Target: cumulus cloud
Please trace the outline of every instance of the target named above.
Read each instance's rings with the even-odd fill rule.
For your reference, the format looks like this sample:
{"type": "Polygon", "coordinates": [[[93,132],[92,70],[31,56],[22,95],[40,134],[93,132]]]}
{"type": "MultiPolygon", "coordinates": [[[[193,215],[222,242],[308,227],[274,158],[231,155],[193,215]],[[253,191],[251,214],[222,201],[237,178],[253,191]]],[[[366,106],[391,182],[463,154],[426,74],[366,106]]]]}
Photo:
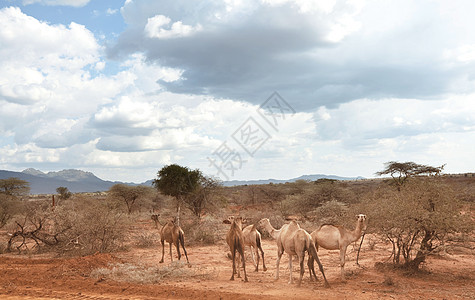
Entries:
{"type": "Polygon", "coordinates": [[[473,78],[469,70],[473,68],[470,49],[465,44],[473,45],[475,41],[470,32],[472,18],[466,13],[457,14],[457,23],[453,22],[452,11],[474,6],[469,0],[462,5],[452,5],[435,1],[411,2],[392,1],[367,5],[362,1],[329,1],[324,5],[311,1],[227,1],[220,6],[213,1],[200,2],[166,1],[159,2],[143,0],[127,2],[121,10],[130,27],[122,33],[116,45],[108,49],[109,56],[117,56],[137,52],[145,53],[148,59],[166,66],[183,70],[182,80],[163,84],[171,92],[201,94],[242,100],[257,104],[273,91],[277,90],[300,110],[311,110],[323,105],[328,107],[362,98],[406,98],[435,99],[452,92],[458,92],[461,85],[467,93],[473,90],[473,78]],[[190,26],[201,25],[201,29],[193,34],[175,34],[173,39],[159,38],[161,30],[170,34],[174,30],[162,28],[179,21],[190,26]],[[449,53],[459,53],[458,60],[450,59],[449,53]]]}
{"type": "Polygon", "coordinates": [[[148,18],[147,23],[145,26],[144,30],[146,34],[149,38],[156,38],[163,39],[183,37],[190,35],[202,28],[199,24],[195,27],[188,25],[183,24],[180,20],[173,23],[170,27],[170,30],[165,28],[171,23],[171,19],[163,15],[157,15],[151,18],[148,18]]]}

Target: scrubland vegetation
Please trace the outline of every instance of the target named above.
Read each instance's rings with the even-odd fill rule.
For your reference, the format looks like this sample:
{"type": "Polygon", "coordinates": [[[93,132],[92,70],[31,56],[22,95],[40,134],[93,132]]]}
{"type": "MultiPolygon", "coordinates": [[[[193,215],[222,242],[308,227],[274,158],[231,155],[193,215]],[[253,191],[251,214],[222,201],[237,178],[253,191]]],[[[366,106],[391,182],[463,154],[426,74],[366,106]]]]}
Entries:
{"type": "MultiPolygon", "coordinates": [[[[224,217],[231,214],[242,215],[250,224],[264,217],[270,218],[277,228],[291,218],[299,221],[303,227],[310,231],[325,223],[340,224],[352,229],[355,214],[364,213],[369,217],[368,233],[373,233],[382,241],[390,241],[393,248],[392,263],[417,269],[427,256],[442,251],[450,251],[451,247],[466,247],[473,238],[474,222],[473,206],[475,202],[475,178],[470,174],[455,176],[412,176],[396,186],[393,179],[380,179],[353,181],[318,180],[314,182],[298,181],[293,183],[224,187],[215,184],[206,186],[206,192],[194,190],[192,197],[200,197],[199,214],[194,206],[185,205],[188,209],[180,210],[182,228],[185,232],[187,244],[192,245],[214,244],[224,238],[218,228],[224,217]]],[[[158,238],[146,233],[135,235],[133,241],[125,232],[139,222],[148,221],[152,212],[159,212],[162,218],[171,218],[177,215],[177,201],[190,204],[185,195],[164,195],[155,188],[142,186],[137,187],[120,185],[112,187],[108,193],[88,194],[75,194],[59,198],[52,207],[51,195],[42,200],[28,196],[27,184],[16,181],[14,187],[5,189],[0,195],[0,226],[9,236],[1,240],[0,248],[2,252],[30,253],[51,251],[61,255],[84,255],[102,252],[126,251],[130,247],[152,247],[159,243],[158,238]]]]}

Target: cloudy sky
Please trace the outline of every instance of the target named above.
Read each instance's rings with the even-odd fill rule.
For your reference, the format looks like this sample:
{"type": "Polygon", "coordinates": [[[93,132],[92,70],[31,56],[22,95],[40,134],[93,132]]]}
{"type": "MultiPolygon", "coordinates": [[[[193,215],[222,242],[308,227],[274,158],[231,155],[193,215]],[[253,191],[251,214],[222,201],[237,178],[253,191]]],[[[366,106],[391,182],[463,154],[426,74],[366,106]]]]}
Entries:
{"type": "Polygon", "coordinates": [[[0,8],[0,169],[18,171],[31,167],[46,172],[72,168],[91,172],[105,180],[139,182],[155,178],[157,171],[165,165],[176,163],[224,179],[287,179],[306,174],[326,174],[372,177],[389,161],[409,161],[436,166],[446,164],[445,173],[474,172],[475,162],[475,26],[474,1],[400,0],[323,0],[319,1],[301,0],[138,0],[116,1],[86,0],[1,0],[0,8]]]}

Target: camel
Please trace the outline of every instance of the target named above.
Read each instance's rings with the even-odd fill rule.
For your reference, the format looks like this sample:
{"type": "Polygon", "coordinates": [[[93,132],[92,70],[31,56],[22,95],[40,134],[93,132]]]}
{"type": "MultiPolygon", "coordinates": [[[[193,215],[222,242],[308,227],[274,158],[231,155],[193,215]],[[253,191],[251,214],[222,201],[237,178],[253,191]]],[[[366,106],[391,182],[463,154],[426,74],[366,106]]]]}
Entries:
{"type": "MultiPolygon", "coordinates": [[[[363,214],[360,214],[355,216],[357,217],[356,226],[354,230],[350,231],[341,226],[326,224],[323,225],[318,229],[312,232],[311,235],[315,243],[317,250],[319,246],[325,249],[332,250],[340,250],[340,257],[341,279],[345,282],[345,274],[344,269],[346,252],[348,245],[358,240],[366,229],[366,224],[367,216],[363,214]]],[[[313,271],[313,276],[315,276],[315,272],[313,268],[313,260],[309,259],[308,264],[309,269],[313,271]]],[[[310,276],[312,276],[311,272],[310,276]]]]}
{"type": "Polygon", "coordinates": [[[178,255],[178,260],[182,259],[181,258],[180,247],[179,249],[180,244],[183,249],[188,265],[189,263],[187,252],[184,245],[184,232],[181,227],[175,224],[175,220],[170,220],[164,225],[161,224],[158,219],[159,214],[154,214],[150,217],[155,223],[157,230],[161,225],[160,233],[162,248],[162,255],[160,263],[164,263],[164,253],[165,241],[169,243],[171,261],[173,262],[172,249],[172,244],[174,244],[176,248],[178,255]]]}
{"type": "Polygon", "coordinates": [[[244,246],[249,246],[253,263],[256,272],[258,271],[259,263],[259,254],[258,250],[260,250],[262,258],[263,264],[263,270],[267,272],[267,268],[265,264],[264,256],[264,252],[261,245],[261,236],[260,232],[256,228],[256,224],[246,226],[242,231],[244,242],[244,246]],[[257,259],[253,258],[255,253],[256,258],[257,259]]]}
{"type": "Polygon", "coordinates": [[[242,263],[244,272],[244,281],[248,282],[245,266],[244,251],[244,241],[242,229],[242,217],[231,217],[229,220],[231,221],[231,225],[226,237],[227,244],[229,245],[231,253],[233,264],[233,268],[232,275],[230,280],[234,280],[234,275],[237,269],[238,277],[240,277],[239,263],[236,269],[236,261],[239,262],[239,257],[240,255],[242,263]]]}
{"type": "Polygon", "coordinates": [[[306,250],[308,252],[310,257],[317,261],[325,282],[325,287],[329,286],[322,266],[318,257],[315,245],[309,233],[303,229],[301,229],[298,223],[294,221],[292,221],[288,224],[283,225],[281,229],[277,230],[270,224],[269,219],[266,218],[259,221],[258,224],[266,229],[274,239],[275,237],[278,248],[278,255],[276,265],[276,274],[275,279],[279,280],[279,266],[281,258],[285,251],[289,257],[289,269],[290,275],[289,284],[293,284],[292,271],[292,256],[296,255],[298,258],[300,266],[300,275],[298,283],[300,287],[305,268],[303,264],[306,250]]]}

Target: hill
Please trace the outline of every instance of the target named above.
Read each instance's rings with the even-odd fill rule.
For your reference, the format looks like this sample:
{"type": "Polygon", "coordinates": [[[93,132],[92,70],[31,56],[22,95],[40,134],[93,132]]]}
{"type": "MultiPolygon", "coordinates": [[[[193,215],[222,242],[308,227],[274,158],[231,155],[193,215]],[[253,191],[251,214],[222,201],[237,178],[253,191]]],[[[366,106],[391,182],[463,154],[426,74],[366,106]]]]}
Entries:
{"type": "MultiPolygon", "coordinates": [[[[74,169],[70,169],[45,173],[37,169],[29,168],[21,172],[17,172],[4,170],[0,170],[0,179],[4,179],[14,177],[30,182],[30,194],[51,194],[56,193],[56,188],[61,187],[67,187],[72,193],[105,191],[115,184],[124,183],[116,181],[105,181],[99,178],[92,173],[74,169]]],[[[305,175],[295,178],[284,180],[271,179],[261,180],[240,180],[224,181],[222,186],[256,185],[273,183],[275,184],[289,182],[293,182],[300,180],[314,181],[322,178],[340,180],[350,180],[363,179],[363,177],[343,177],[332,175],[316,174],[314,175],[305,175]]],[[[149,180],[141,184],[149,186],[152,185],[153,180],[149,180]]],[[[133,183],[126,183],[124,184],[137,185],[133,183]]]]}
{"type": "Polygon", "coordinates": [[[107,191],[111,186],[120,182],[105,181],[97,177],[93,173],[76,170],[64,170],[56,172],[52,172],[44,173],[35,169],[26,169],[25,171],[19,172],[0,170],[0,179],[4,179],[14,177],[24,180],[30,183],[30,194],[49,194],[56,193],[56,188],[61,187],[67,187],[72,193],[85,192],[107,191]]]}
{"type": "Polygon", "coordinates": [[[267,184],[271,183],[276,184],[290,182],[294,182],[298,180],[315,181],[319,179],[323,179],[346,180],[352,180],[363,179],[365,178],[360,176],[356,177],[342,177],[334,175],[315,174],[313,175],[303,175],[299,177],[285,180],[272,179],[260,180],[249,180],[239,181],[241,180],[224,181],[223,184],[225,186],[251,185],[256,185],[267,184]]]}

